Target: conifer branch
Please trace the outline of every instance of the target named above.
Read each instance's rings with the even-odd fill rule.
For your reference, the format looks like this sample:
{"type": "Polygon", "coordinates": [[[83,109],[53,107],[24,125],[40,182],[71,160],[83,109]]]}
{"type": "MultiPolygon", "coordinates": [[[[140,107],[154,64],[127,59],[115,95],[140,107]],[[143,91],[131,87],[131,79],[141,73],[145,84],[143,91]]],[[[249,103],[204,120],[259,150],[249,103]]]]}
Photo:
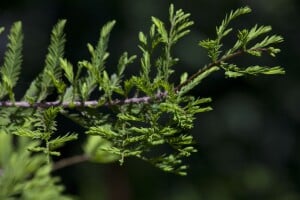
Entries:
{"type": "MultiPolygon", "coordinates": [[[[284,69],[279,66],[272,67],[256,65],[252,66],[240,66],[228,61],[238,56],[245,54],[260,57],[264,52],[274,57],[281,49],[271,46],[284,41],[280,35],[267,35],[261,40],[257,40],[263,35],[271,31],[271,26],[260,26],[256,25],[250,29],[237,30],[237,39],[233,46],[226,50],[221,47],[224,47],[222,39],[234,30],[227,25],[235,18],[248,13],[252,10],[247,7],[241,8],[231,12],[216,30],[216,38],[199,41],[200,46],[206,49],[211,62],[190,76],[185,73],[181,77],[179,86],[169,81],[169,76],[176,71],[172,68],[180,61],[172,55],[172,48],[180,38],[188,34],[193,23],[189,18],[190,14],[180,9],[176,11],[171,3],[169,11],[169,26],[165,26],[163,21],[153,16],[149,34],[139,33],[140,49],[142,53],[140,59],[141,67],[140,74],[125,78],[123,73],[127,65],[133,62],[138,56],[129,56],[126,51],[120,56],[116,73],[111,74],[106,69],[106,61],[109,56],[108,45],[110,33],[116,21],[109,22],[101,28],[99,40],[96,46],[88,44],[88,49],[91,55],[90,59],[77,61],[77,68],[64,57],[64,49],[66,40],[64,30],[66,20],[59,21],[53,29],[43,71],[38,76],[32,83],[21,100],[15,101],[13,89],[17,82],[20,72],[22,41],[21,23],[16,23],[9,36],[10,41],[3,65],[0,70],[0,130],[8,131],[16,136],[28,137],[37,142],[29,145],[25,148],[42,158],[44,153],[50,161],[50,156],[59,156],[60,152],[56,150],[67,142],[78,139],[76,133],[60,133],[57,127],[57,115],[61,112],[65,113],[75,122],[85,128],[85,132],[88,136],[85,142],[83,154],[63,159],[53,164],[52,170],[48,161],[46,175],[55,170],[87,161],[102,163],[114,162],[118,160],[122,166],[126,157],[134,157],[144,160],[165,171],[182,175],[186,175],[186,166],[183,159],[196,152],[194,137],[187,131],[193,128],[197,114],[213,110],[207,103],[211,102],[211,98],[201,98],[190,95],[189,91],[199,85],[203,79],[218,70],[223,69],[226,77],[233,78],[247,75],[270,74],[284,74],[284,69]],[[159,146],[166,146],[170,151],[152,154],[159,146]],[[99,111],[98,107],[108,107],[109,113],[99,111]],[[47,101],[50,95],[57,95],[55,101],[47,101]],[[7,107],[24,108],[22,109],[11,109],[7,107]],[[92,98],[96,94],[102,95],[92,98]],[[73,108],[72,112],[66,111],[73,108]],[[129,96],[134,93],[138,95],[129,96]]],[[[14,166],[25,166],[18,159],[14,159],[14,166]]],[[[40,159],[42,164],[36,164],[36,170],[43,164],[45,159],[40,159]]],[[[23,167],[18,170],[26,172],[23,167]]],[[[29,162],[26,158],[23,163],[29,162]]],[[[0,139],[4,144],[8,143],[0,139]]]]}
{"type": "MultiPolygon", "coordinates": [[[[0,101],[0,107],[8,107],[31,108],[39,108],[60,107],[64,108],[73,107],[89,107],[110,106],[115,105],[132,104],[145,103],[149,103],[153,100],[161,100],[167,96],[167,92],[158,92],[153,99],[149,96],[137,97],[128,98],[123,100],[119,99],[115,99],[110,101],[103,104],[100,104],[98,100],[79,101],[67,102],[56,101],[48,102],[38,102],[32,103],[25,101],[18,101],[14,102],[10,101],[0,101]]],[[[189,77],[186,81],[176,86],[174,90],[177,92],[184,86],[191,82],[197,77],[213,67],[218,66],[224,62],[246,53],[248,52],[242,49],[241,49],[233,53],[225,56],[224,56],[216,61],[208,64],[189,77]]],[[[259,48],[255,49],[251,49],[251,51],[267,52],[271,51],[267,48],[259,48]]]]}
{"type": "MultiPolygon", "coordinates": [[[[211,68],[215,66],[219,66],[222,63],[238,56],[242,54],[247,53],[246,51],[241,49],[229,55],[225,56],[224,56],[218,60],[214,62],[210,63],[199,70],[188,78],[187,80],[175,87],[175,91],[177,92],[178,91],[184,86],[191,82],[197,77],[211,68]]],[[[254,51],[264,52],[268,52],[270,50],[266,48],[259,48],[257,49],[251,49],[254,51]]]]}

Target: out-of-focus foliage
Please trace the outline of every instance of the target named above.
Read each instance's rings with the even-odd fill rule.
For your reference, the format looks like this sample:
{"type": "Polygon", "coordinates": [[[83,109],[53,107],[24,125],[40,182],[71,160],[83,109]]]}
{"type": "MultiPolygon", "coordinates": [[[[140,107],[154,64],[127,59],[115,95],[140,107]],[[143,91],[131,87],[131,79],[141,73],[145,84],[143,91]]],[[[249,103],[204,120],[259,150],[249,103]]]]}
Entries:
{"type": "Polygon", "coordinates": [[[64,189],[63,185],[59,185],[60,179],[57,177],[52,177],[50,173],[51,171],[51,166],[46,161],[45,157],[41,154],[33,154],[26,149],[31,147],[37,145],[37,142],[31,142],[27,139],[23,138],[18,138],[17,144],[13,144],[13,135],[0,131],[0,164],[1,168],[0,175],[0,199],[7,200],[15,200],[19,199],[30,200],[36,200],[40,199],[47,200],[55,199],[64,200],[68,200],[72,198],[62,195],[64,189]]]}

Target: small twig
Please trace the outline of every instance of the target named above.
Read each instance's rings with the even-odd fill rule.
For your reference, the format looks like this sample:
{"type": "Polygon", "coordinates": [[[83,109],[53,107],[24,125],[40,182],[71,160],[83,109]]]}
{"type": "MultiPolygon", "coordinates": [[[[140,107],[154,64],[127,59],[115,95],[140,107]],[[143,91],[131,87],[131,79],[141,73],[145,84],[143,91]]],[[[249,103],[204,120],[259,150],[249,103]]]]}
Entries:
{"type": "MultiPolygon", "coordinates": [[[[190,76],[187,80],[175,87],[175,91],[179,91],[182,87],[186,85],[192,81],[201,74],[211,68],[215,66],[217,66],[224,62],[233,58],[247,52],[244,50],[239,50],[234,53],[230,54],[231,55],[221,57],[220,59],[214,62],[210,63],[199,70],[194,74],[190,76]]],[[[262,52],[270,51],[266,48],[260,48],[258,49],[249,49],[252,50],[258,50],[262,52]]]]}
{"type": "MultiPolygon", "coordinates": [[[[0,101],[0,107],[9,107],[30,108],[42,108],[57,107],[59,106],[64,108],[83,107],[97,107],[100,105],[98,100],[90,100],[84,102],[80,101],[66,102],[62,102],[58,101],[48,102],[30,103],[26,101],[18,101],[14,102],[8,101],[0,101]]],[[[122,100],[116,99],[112,101],[105,103],[104,106],[120,105],[124,104],[139,103],[149,103],[151,100],[163,98],[167,96],[167,92],[160,92],[156,94],[154,98],[148,97],[150,96],[136,97],[130,98],[122,100]]]]}
{"type": "Polygon", "coordinates": [[[187,80],[175,87],[175,91],[179,91],[181,88],[189,83],[201,74],[211,68],[219,65],[223,62],[239,55],[245,52],[241,50],[240,50],[226,57],[220,59],[214,62],[210,63],[199,70],[188,78],[187,80]]]}
{"type": "Polygon", "coordinates": [[[54,163],[52,171],[55,171],[69,166],[81,163],[88,161],[89,161],[89,157],[87,155],[83,154],[82,155],[78,155],[63,159],[54,163]]]}

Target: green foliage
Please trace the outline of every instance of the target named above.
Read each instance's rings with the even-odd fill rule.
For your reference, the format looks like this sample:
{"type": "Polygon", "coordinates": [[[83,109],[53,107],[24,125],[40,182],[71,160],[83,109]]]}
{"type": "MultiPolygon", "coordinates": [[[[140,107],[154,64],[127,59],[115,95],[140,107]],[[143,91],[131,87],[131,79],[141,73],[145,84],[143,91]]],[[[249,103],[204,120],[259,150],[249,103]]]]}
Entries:
{"type": "Polygon", "coordinates": [[[57,128],[57,116],[61,114],[69,118],[84,128],[87,138],[83,146],[83,155],[93,162],[106,163],[118,161],[123,164],[127,157],[134,157],[148,162],[165,171],[185,176],[188,167],[183,160],[198,151],[194,148],[195,141],[189,130],[194,127],[195,119],[198,114],[213,110],[209,105],[211,98],[200,98],[192,96],[188,93],[201,83],[203,79],[217,71],[224,70],[226,78],[237,77],[246,75],[273,74],[283,74],[284,70],[279,66],[271,67],[255,65],[241,68],[237,64],[228,62],[233,58],[242,54],[247,54],[251,56],[261,56],[264,52],[274,57],[281,50],[272,46],[283,41],[282,37],[277,35],[268,35],[272,27],[255,25],[254,28],[238,30],[236,34],[236,41],[232,47],[224,50],[223,38],[234,32],[229,26],[232,20],[251,11],[248,7],[241,8],[231,12],[216,29],[216,38],[200,41],[199,45],[206,49],[211,62],[190,76],[184,72],[179,83],[172,83],[170,78],[179,59],[172,56],[172,49],[177,42],[190,32],[189,28],[193,25],[189,13],[185,13],[180,9],[176,11],[172,4],[169,9],[169,21],[168,25],[156,17],[151,17],[152,23],[148,35],[140,31],[138,47],[141,51],[140,64],[141,69],[137,75],[126,78],[124,72],[127,66],[135,61],[137,56],[129,56],[126,51],[120,56],[115,73],[109,74],[106,68],[106,62],[109,56],[108,45],[110,34],[116,22],[111,20],[101,28],[98,42],[95,46],[86,44],[91,57],[90,60],[81,60],[74,64],[64,57],[64,46],[66,41],[64,31],[66,20],[59,21],[52,30],[51,39],[43,70],[32,83],[21,101],[15,101],[13,90],[20,73],[22,42],[21,22],[17,22],[12,26],[9,36],[8,50],[5,54],[4,63],[0,70],[1,75],[0,94],[0,149],[0,195],[7,199],[16,199],[15,194],[25,199],[37,199],[37,191],[41,191],[45,196],[38,199],[69,199],[61,194],[62,187],[57,185],[58,180],[49,175],[54,164],[51,157],[60,155],[58,148],[70,141],[77,139],[77,134],[71,133],[62,134],[57,128]],[[11,142],[13,135],[21,142],[14,152],[11,142]],[[47,96],[57,94],[56,101],[47,102],[47,96]],[[103,106],[107,108],[110,112],[102,113],[103,106]],[[9,101],[4,101],[7,94],[9,101]],[[265,34],[263,40],[258,39],[265,34]]]}
{"type": "Polygon", "coordinates": [[[0,34],[6,29],[4,27],[0,27],[0,34]]]}
{"type": "Polygon", "coordinates": [[[235,78],[236,77],[243,76],[248,74],[249,75],[267,74],[271,75],[272,74],[283,74],[286,72],[279,66],[272,67],[256,66],[250,66],[244,69],[239,69],[241,68],[236,67],[236,65],[228,65],[230,66],[226,66],[226,70],[225,74],[226,76],[231,78],[231,77],[235,78]]]}
{"type": "Polygon", "coordinates": [[[216,27],[216,35],[217,33],[216,39],[213,40],[211,39],[204,40],[199,42],[199,45],[207,49],[208,51],[208,56],[213,60],[211,61],[216,62],[221,52],[221,50],[220,50],[222,46],[221,40],[226,36],[232,31],[232,28],[228,28],[229,25],[231,21],[239,16],[249,13],[252,10],[248,7],[244,7],[244,8],[237,9],[236,11],[231,11],[229,15],[226,15],[225,19],[224,19],[219,27],[216,27]]]}
{"type": "Polygon", "coordinates": [[[33,118],[28,118],[27,124],[32,125],[27,127],[17,129],[14,133],[15,135],[28,137],[34,139],[40,140],[45,142],[45,146],[33,146],[27,149],[34,152],[42,152],[46,154],[48,158],[48,162],[50,162],[50,156],[58,156],[61,154],[54,150],[62,146],[67,142],[77,139],[77,134],[67,134],[53,138],[52,137],[57,129],[56,127],[56,123],[55,119],[57,115],[61,108],[55,107],[56,108],[50,107],[44,111],[35,113],[33,118]]]}
{"type": "Polygon", "coordinates": [[[228,77],[235,77],[247,75],[268,74],[283,74],[285,73],[284,69],[279,66],[273,67],[257,66],[251,66],[244,68],[239,68],[236,64],[232,63],[226,63],[226,61],[233,57],[243,53],[246,53],[253,56],[261,56],[264,52],[274,57],[280,52],[280,49],[273,47],[272,45],[283,42],[283,38],[278,35],[269,35],[265,36],[262,40],[252,44],[259,37],[264,35],[268,33],[272,30],[271,26],[260,26],[256,25],[250,29],[243,29],[237,31],[237,40],[232,48],[228,49],[224,54],[221,48],[223,47],[222,40],[224,37],[229,35],[233,30],[232,28],[228,28],[229,23],[238,16],[246,14],[252,11],[249,7],[244,7],[231,12],[230,14],[225,17],[220,26],[216,27],[216,39],[209,39],[199,42],[199,45],[208,50],[208,56],[212,59],[212,64],[206,68],[210,68],[214,65],[220,65],[221,68],[225,70],[225,75],[228,77]]]}
{"type": "Polygon", "coordinates": [[[115,24],[115,21],[112,21],[103,26],[101,31],[98,44],[94,47],[90,44],[88,44],[88,49],[91,55],[91,61],[86,61],[86,60],[79,62],[79,66],[87,68],[87,76],[79,80],[79,86],[78,90],[81,91],[80,97],[81,97],[83,101],[86,101],[91,93],[95,88],[98,84],[98,89],[101,90],[103,89],[108,90],[113,89],[109,85],[109,78],[107,73],[104,69],[105,62],[109,55],[107,51],[109,37],[111,31],[115,24]],[[104,84],[102,87],[102,82],[104,84]]]}
{"type": "MultiPolygon", "coordinates": [[[[20,73],[22,60],[22,43],[23,41],[22,26],[21,22],[15,22],[12,26],[8,37],[9,41],[8,45],[7,46],[7,50],[4,57],[4,63],[0,71],[2,81],[0,85],[0,98],[8,94],[11,101],[15,101],[14,97],[13,88],[16,84],[20,73]]],[[[2,28],[0,32],[4,31],[3,30],[2,28]]]]}
{"type": "Polygon", "coordinates": [[[60,79],[61,77],[62,69],[59,64],[60,64],[60,60],[64,55],[64,46],[66,41],[64,32],[63,31],[66,21],[67,20],[60,20],[54,27],[52,31],[50,44],[48,48],[48,53],[46,56],[44,70],[38,76],[31,84],[25,95],[25,99],[30,102],[40,102],[46,98],[50,94],[54,88],[57,88],[58,92],[61,93],[63,92],[65,87],[62,83],[60,79]]]}
{"type": "Polygon", "coordinates": [[[72,199],[62,194],[64,187],[59,184],[59,178],[50,176],[51,169],[51,165],[47,164],[45,157],[40,154],[33,154],[26,150],[29,147],[38,145],[37,142],[31,142],[26,138],[18,138],[18,143],[14,145],[13,142],[13,135],[3,133],[1,130],[0,135],[0,164],[1,168],[0,175],[0,199],[7,200],[15,200],[19,199],[26,200],[36,200],[40,199],[47,200],[57,199],[62,200],[72,199]]]}
{"type": "Polygon", "coordinates": [[[109,153],[105,150],[112,147],[112,144],[106,140],[101,137],[95,136],[89,136],[84,146],[84,151],[89,158],[90,156],[90,160],[94,162],[103,163],[110,163],[119,160],[120,158],[121,157],[116,154],[112,153],[109,153]]]}

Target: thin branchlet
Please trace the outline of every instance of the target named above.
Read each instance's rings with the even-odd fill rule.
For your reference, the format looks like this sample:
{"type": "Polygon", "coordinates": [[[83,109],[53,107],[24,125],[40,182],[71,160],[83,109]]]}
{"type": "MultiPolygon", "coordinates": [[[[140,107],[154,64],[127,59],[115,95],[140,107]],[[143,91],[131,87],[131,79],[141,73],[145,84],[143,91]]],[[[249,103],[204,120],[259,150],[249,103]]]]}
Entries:
{"type": "Polygon", "coordinates": [[[53,168],[52,166],[52,171],[54,171],[70,166],[77,164],[82,163],[89,161],[90,157],[84,154],[80,155],[76,155],[68,158],[65,158],[54,163],[53,168]]]}
{"type": "Polygon", "coordinates": [[[0,101],[0,107],[8,107],[29,108],[48,108],[52,107],[71,108],[82,108],[86,107],[90,108],[92,107],[107,106],[119,105],[130,104],[138,104],[143,103],[147,104],[152,102],[150,101],[159,101],[163,99],[167,96],[167,92],[159,92],[153,97],[146,96],[140,97],[134,97],[121,100],[122,99],[115,99],[110,101],[103,104],[102,104],[97,100],[89,100],[82,102],[83,101],[63,102],[58,101],[46,102],[34,103],[30,103],[26,101],[18,101],[14,102],[8,101],[0,101]]]}
{"type": "MultiPolygon", "coordinates": [[[[214,62],[210,63],[199,70],[188,78],[187,80],[175,87],[175,91],[177,92],[178,91],[184,86],[191,82],[192,81],[197,77],[206,71],[215,66],[219,66],[221,63],[229,60],[235,57],[237,57],[243,54],[247,53],[247,52],[241,49],[233,53],[223,57],[218,60],[214,62]]],[[[256,48],[258,49],[253,49],[260,52],[268,52],[270,51],[266,48],[256,48]]]]}

